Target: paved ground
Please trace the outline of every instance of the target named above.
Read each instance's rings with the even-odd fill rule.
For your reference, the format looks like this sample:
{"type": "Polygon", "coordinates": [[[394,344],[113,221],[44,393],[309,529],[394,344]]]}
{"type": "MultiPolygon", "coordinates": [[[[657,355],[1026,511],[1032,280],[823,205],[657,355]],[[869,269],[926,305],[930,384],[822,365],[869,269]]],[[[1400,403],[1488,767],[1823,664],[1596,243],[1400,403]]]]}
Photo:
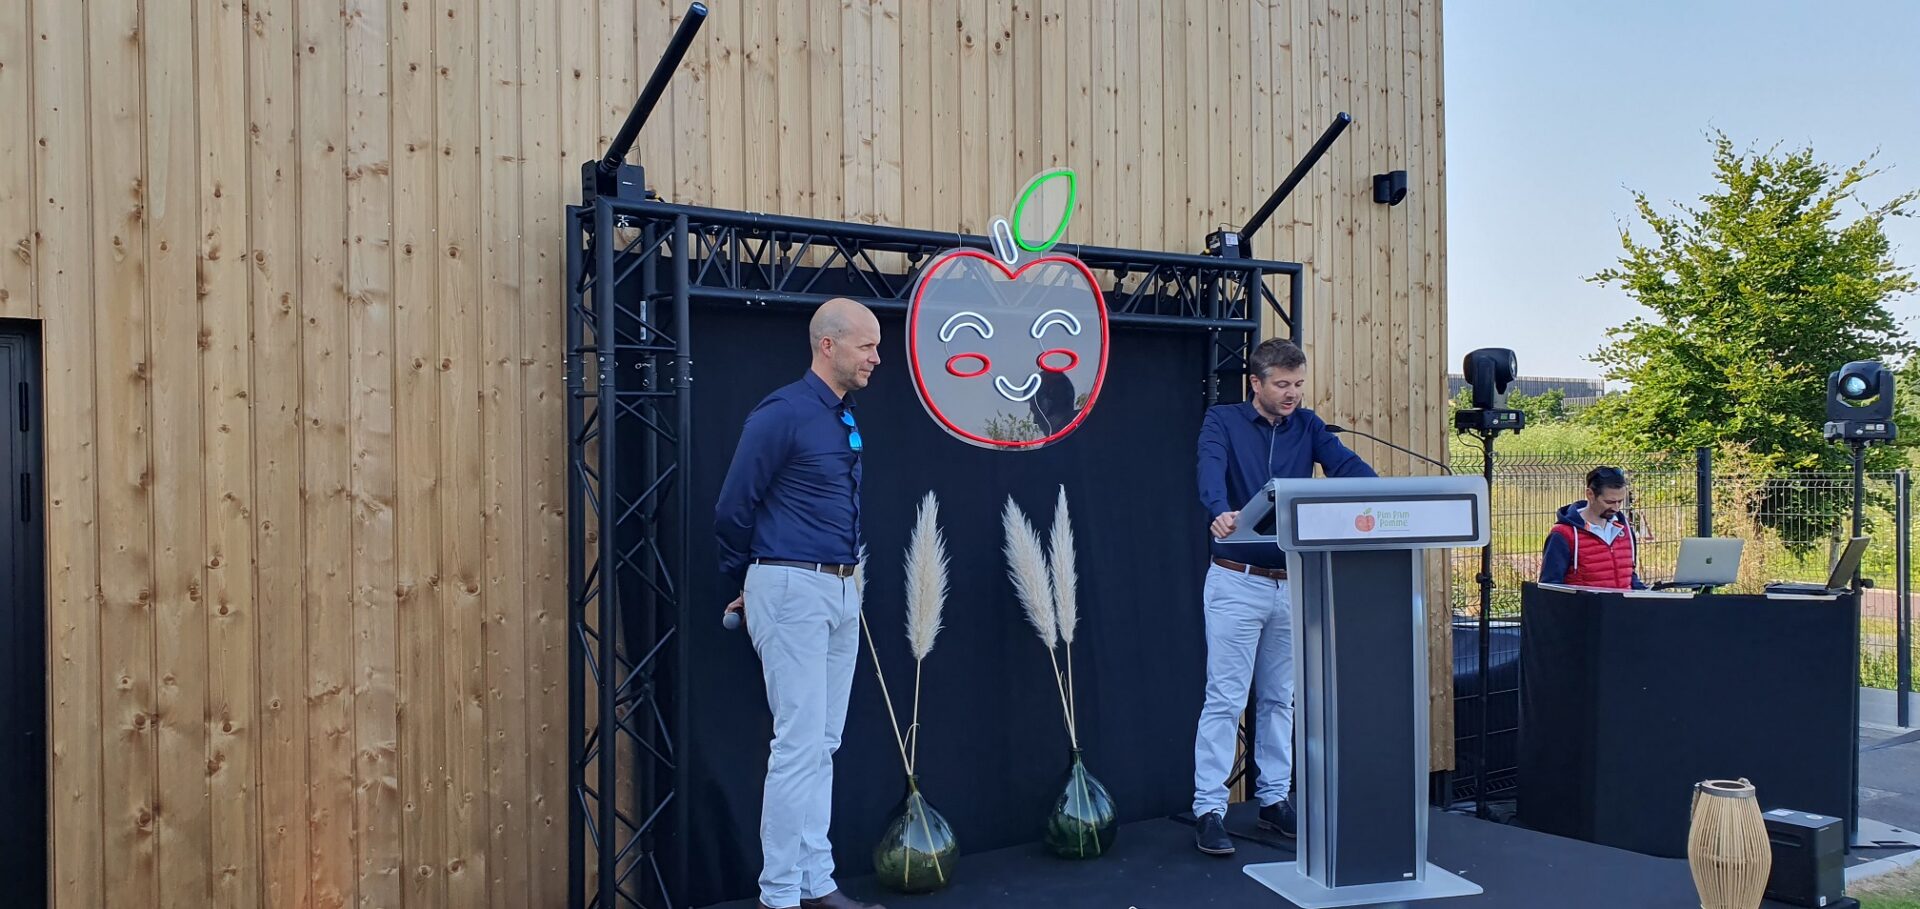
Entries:
{"type": "Polygon", "coordinates": [[[1860,815],[1910,830],[1920,831],[1920,730],[1901,731],[1864,727],[1861,731],[1860,775],[1861,779],[1860,815]]]}

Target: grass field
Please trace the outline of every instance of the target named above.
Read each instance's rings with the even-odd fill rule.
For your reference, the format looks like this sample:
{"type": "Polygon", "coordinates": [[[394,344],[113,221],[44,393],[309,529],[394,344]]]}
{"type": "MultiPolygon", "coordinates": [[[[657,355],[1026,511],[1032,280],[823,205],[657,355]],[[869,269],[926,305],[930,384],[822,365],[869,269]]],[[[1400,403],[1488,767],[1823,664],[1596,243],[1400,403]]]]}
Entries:
{"type": "Polygon", "coordinates": [[[1902,870],[1868,880],[1849,890],[1849,894],[1861,902],[1863,909],[1920,909],[1920,866],[1910,866],[1902,870]]]}

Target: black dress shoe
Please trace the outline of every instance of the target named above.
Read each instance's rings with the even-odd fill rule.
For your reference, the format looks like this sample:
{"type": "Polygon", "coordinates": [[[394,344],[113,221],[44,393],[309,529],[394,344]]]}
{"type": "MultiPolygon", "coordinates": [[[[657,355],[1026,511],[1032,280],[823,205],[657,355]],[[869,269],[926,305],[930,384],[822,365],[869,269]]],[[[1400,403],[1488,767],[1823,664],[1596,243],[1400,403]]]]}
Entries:
{"type": "Polygon", "coordinates": [[[1203,853],[1211,855],[1232,855],[1235,851],[1235,847],[1224,826],[1224,812],[1212,812],[1201,816],[1196,820],[1195,835],[1196,848],[1203,853]]]}
{"type": "Polygon", "coordinates": [[[836,890],[822,897],[816,898],[802,898],[801,909],[884,909],[882,905],[859,902],[845,895],[843,891],[836,890]]]}
{"type": "Polygon", "coordinates": [[[1260,807],[1258,826],[1264,829],[1276,831],[1288,838],[1295,838],[1297,830],[1297,815],[1290,797],[1272,805],[1260,807]]]}

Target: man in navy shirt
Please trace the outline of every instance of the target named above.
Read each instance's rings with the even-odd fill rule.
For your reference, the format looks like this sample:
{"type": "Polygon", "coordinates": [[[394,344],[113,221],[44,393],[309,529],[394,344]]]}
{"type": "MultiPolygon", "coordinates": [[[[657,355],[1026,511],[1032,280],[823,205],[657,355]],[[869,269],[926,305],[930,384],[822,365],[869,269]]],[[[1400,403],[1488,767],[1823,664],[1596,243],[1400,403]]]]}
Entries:
{"type": "Polygon", "coordinates": [[[821,305],[810,322],[811,368],[802,378],[771,393],[749,415],[714,509],[720,570],[743,590],[726,610],[742,614],[761,664],[773,725],[760,828],[764,858],[759,903],[765,909],[882,909],[852,900],[836,888],[829,837],[834,754],[841,740],[857,653],[860,594],[853,581],[861,542],[859,497],[863,443],[850,393],[865,387],[879,361],[880,326],[871,311],[853,300],[838,298],[821,305]]]}
{"type": "Polygon", "coordinates": [[[1272,339],[1257,346],[1249,361],[1252,401],[1208,408],[1198,440],[1198,482],[1201,501],[1211,516],[1211,564],[1206,577],[1203,598],[1208,649],[1206,698],[1196,731],[1193,810],[1199,851],[1222,856],[1235,851],[1223,824],[1239,718],[1251,686],[1255,693],[1257,788],[1260,826],[1293,837],[1298,822],[1290,799],[1293,722],[1292,622],[1284,554],[1271,543],[1226,543],[1220,539],[1236,530],[1238,509],[1272,478],[1308,478],[1317,462],[1328,477],[1375,476],[1375,471],[1337,439],[1315,413],[1300,406],[1306,381],[1304,352],[1290,340],[1272,339]]]}

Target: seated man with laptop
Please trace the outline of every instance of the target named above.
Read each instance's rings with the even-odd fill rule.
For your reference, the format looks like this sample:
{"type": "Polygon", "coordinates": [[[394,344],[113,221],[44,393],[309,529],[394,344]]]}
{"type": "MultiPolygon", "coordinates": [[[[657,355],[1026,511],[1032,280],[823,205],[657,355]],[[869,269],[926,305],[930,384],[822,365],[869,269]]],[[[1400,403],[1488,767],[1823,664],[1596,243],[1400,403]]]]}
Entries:
{"type": "Polygon", "coordinates": [[[1600,465],[1586,475],[1587,498],[1563,507],[1544,544],[1539,582],[1573,586],[1622,589],[1646,589],[1637,572],[1636,537],[1624,513],[1628,495],[1628,481],[1621,469],[1600,465]]]}
{"type": "MultiPolygon", "coordinates": [[[[1591,470],[1586,477],[1588,498],[1561,508],[1544,544],[1539,582],[1543,584],[1596,589],[1647,590],[1638,572],[1638,538],[1624,511],[1629,498],[1628,480],[1620,469],[1601,465],[1591,470]]],[[[1673,579],[1654,586],[1655,591],[1684,587],[1706,592],[1738,583],[1743,541],[1736,538],[1700,537],[1681,540],[1673,579]]],[[[1866,536],[1851,539],[1835,561],[1824,583],[1773,582],[1765,586],[1766,593],[1774,595],[1821,596],[1844,592],[1858,568],[1868,542],[1866,536]]]]}

